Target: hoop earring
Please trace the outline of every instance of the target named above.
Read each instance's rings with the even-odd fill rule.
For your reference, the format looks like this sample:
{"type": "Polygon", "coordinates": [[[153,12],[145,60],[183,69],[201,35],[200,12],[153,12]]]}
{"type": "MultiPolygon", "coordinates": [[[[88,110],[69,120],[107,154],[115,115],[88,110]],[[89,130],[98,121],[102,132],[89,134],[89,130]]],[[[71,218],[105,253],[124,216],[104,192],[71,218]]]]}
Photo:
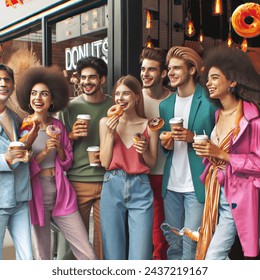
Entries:
{"type": "Polygon", "coordinates": [[[228,92],[232,94],[234,94],[236,90],[236,88],[234,87],[229,87],[228,92]]]}
{"type": "Polygon", "coordinates": [[[32,109],[32,108],[31,104],[28,104],[28,108],[31,109],[32,109]]]}
{"type": "Polygon", "coordinates": [[[51,104],[49,108],[50,111],[54,110],[54,104],[51,104]]]}

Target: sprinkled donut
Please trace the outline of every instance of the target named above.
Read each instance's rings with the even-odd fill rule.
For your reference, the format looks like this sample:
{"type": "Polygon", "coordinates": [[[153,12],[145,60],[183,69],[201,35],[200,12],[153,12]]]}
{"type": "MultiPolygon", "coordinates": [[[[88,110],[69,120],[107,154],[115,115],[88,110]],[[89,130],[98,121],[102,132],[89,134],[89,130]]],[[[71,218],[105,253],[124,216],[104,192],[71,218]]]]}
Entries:
{"type": "Polygon", "coordinates": [[[148,121],[148,125],[151,130],[159,130],[164,124],[164,120],[162,118],[158,117],[155,117],[153,118],[148,121]]]}
{"type": "Polygon", "coordinates": [[[47,126],[46,130],[46,134],[50,136],[51,138],[55,138],[55,139],[59,138],[59,137],[61,133],[61,131],[59,127],[55,125],[51,125],[47,126]]]}

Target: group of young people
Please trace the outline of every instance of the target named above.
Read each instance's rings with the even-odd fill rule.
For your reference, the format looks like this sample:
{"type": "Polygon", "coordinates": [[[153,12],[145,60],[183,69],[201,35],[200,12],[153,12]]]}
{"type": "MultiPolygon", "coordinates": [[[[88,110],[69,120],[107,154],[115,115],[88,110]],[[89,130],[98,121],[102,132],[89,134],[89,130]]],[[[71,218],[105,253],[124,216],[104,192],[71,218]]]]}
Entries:
{"type": "Polygon", "coordinates": [[[140,81],[132,75],[123,76],[115,84],[111,95],[104,94],[103,89],[107,74],[107,65],[102,59],[95,57],[81,58],[77,64],[77,72],[82,94],[69,101],[69,87],[61,72],[54,68],[39,67],[26,70],[16,83],[16,94],[20,107],[30,115],[37,118],[26,138],[25,145],[31,150],[29,162],[11,162],[21,157],[21,151],[9,151],[8,144],[19,139],[19,128],[21,120],[5,106],[14,89],[14,79],[12,69],[5,65],[0,65],[0,256],[2,260],[2,250],[6,227],[10,232],[15,245],[17,259],[51,259],[51,244],[50,225],[52,219],[56,223],[76,259],[134,260],[227,259],[237,234],[240,241],[245,258],[256,258],[259,253],[259,228],[260,149],[258,144],[260,131],[260,82],[259,75],[247,55],[236,48],[216,47],[209,51],[203,59],[191,48],[174,46],[167,52],[159,48],[144,48],[140,56],[140,81]],[[86,150],[90,146],[100,146],[99,167],[91,166],[86,150]],[[161,117],[165,123],[160,130],[151,129],[148,123],[151,118],[161,117]],[[123,108],[123,115],[106,116],[108,109],[115,103],[123,108]],[[49,136],[45,129],[50,125],[56,125],[61,133],[58,139],[49,136]],[[90,213],[93,208],[94,236],[92,245],[89,240],[90,213]],[[207,133],[209,140],[202,143],[194,143],[193,136],[207,133]],[[171,128],[169,121],[175,117],[181,118],[184,125],[171,128]],[[92,117],[89,125],[76,118],[80,114],[88,114],[92,117]],[[164,132],[170,132],[170,138],[161,140],[160,135],[164,132]],[[135,133],[143,134],[138,142],[132,141],[135,133]],[[87,136],[81,137],[82,132],[87,132],[87,136]]]}

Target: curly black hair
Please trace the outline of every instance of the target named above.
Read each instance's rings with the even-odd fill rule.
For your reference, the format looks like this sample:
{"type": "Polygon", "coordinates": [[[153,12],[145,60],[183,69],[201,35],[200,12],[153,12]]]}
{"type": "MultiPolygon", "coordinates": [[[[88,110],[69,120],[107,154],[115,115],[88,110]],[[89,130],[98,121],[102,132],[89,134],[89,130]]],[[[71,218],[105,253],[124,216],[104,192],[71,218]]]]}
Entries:
{"type": "Polygon", "coordinates": [[[108,72],[108,70],[106,62],[102,59],[97,57],[90,56],[88,57],[84,57],[78,60],[76,67],[77,74],[80,76],[83,69],[87,68],[91,68],[95,69],[98,74],[100,78],[104,76],[106,77],[108,72]]]}
{"type": "MultiPolygon", "coordinates": [[[[248,55],[241,50],[234,47],[230,48],[225,46],[220,46],[209,50],[206,54],[204,61],[204,68],[202,78],[203,85],[206,87],[206,83],[208,78],[208,74],[211,67],[215,67],[219,69],[229,81],[236,81],[237,84],[235,88],[233,93],[237,99],[241,99],[245,101],[254,103],[260,110],[260,76],[257,72],[251,60],[248,55]]],[[[218,107],[222,107],[222,106],[219,100],[212,100],[218,107]]]]}
{"type": "Polygon", "coordinates": [[[17,82],[16,91],[17,99],[21,109],[31,114],[35,112],[30,108],[29,109],[31,91],[34,85],[38,83],[42,83],[47,86],[51,94],[52,98],[53,108],[49,109],[50,113],[55,113],[61,110],[66,107],[69,100],[69,86],[68,82],[59,68],[55,67],[45,67],[39,66],[41,67],[35,67],[27,69],[19,78],[17,82]]]}

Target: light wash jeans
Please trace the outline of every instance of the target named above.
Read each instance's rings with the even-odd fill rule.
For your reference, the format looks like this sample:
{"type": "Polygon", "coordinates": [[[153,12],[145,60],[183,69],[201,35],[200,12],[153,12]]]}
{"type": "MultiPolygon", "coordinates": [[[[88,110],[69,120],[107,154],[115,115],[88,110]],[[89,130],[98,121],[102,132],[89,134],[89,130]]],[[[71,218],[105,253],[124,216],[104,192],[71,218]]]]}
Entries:
{"type": "Polygon", "coordinates": [[[219,216],[218,219],[218,223],[214,234],[208,249],[205,259],[208,260],[222,260],[229,259],[228,255],[235,240],[235,237],[237,233],[236,228],[230,207],[226,199],[224,192],[224,187],[221,187],[220,191],[219,206],[218,212],[219,216]]]}
{"type": "Polygon", "coordinates": [[[185,227],[193,231],[197,231],[200,226],[204,207],[203,203],[198,202],[194,192],[189,192],[181,193],[167,190],[164,200],[165,223],[161,227],[164,232],[165,237],[169,244],[169,247],[167,251],[167,256],[169,260],[191,260],[195,259],[196,250],[197,242],[193,241],[186,236],[179,236],[170,231],[169,228],[170,227],[180,230],[185,227]]]}
{"type": "Polygon", "coordinates": [[[104,258],[107,260],[148,260],[152,258],[152,237],[153,215],[153,195],[148,176],[148,174],[130,175],[121,170],[114,170],[105,172],[100,204],[100,212],[101,228],[103,243],[104,258]]]}
{"type": "Polygon", "coordinates": [[[0,211],[0,259],[4,259],[2,255],[4,238],[7,229],[8,229],[13,240],[16,252],[16,260],[33,260],[31,238],[31,229],[29,211],[28,202],[19,202],[15,207],[11,208],[1,208],[0,211]]]}

